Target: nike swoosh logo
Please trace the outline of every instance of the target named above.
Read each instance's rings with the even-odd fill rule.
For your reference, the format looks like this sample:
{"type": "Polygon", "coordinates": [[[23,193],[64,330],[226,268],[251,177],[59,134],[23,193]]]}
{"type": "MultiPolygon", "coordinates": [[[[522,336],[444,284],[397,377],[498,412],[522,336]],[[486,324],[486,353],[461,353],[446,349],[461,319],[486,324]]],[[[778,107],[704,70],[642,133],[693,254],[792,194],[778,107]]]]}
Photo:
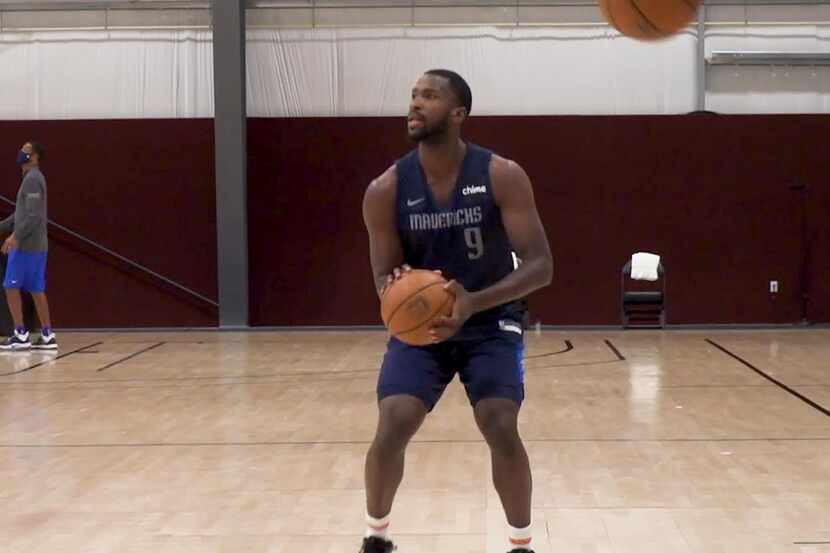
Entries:
{"type": "Polygon", "coordinates": [[[416,200],[407,200],[407,206],[409,207],[413,207],[420,204],[421,203],[425,200],[425,196],[416,200]]]}

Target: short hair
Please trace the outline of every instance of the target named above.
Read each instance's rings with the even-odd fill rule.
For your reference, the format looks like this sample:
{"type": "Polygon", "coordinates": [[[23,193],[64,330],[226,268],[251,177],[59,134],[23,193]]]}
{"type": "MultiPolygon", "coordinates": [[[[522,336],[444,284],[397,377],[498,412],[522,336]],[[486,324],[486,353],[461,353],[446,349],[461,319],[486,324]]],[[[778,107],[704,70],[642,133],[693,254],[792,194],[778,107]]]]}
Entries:
{"type": "Polygon", "coordinates": [[[453,71],[445,69],[431,69],[424,74],[437,76],[445,78],[449,81],[449,86],[458,99],[461,106],[466,107],[467,115],[471,114],[472,96],[471,90],[467,82],[457,73],[453,71]]]}
{"type": "Polygon", "coordinates": [[[35,141],[31,140],[27,142],[31,145],[32,152],[38,155],[39,162],[43,160],[46,154],[46,150],[43,145],[35,141]]]}

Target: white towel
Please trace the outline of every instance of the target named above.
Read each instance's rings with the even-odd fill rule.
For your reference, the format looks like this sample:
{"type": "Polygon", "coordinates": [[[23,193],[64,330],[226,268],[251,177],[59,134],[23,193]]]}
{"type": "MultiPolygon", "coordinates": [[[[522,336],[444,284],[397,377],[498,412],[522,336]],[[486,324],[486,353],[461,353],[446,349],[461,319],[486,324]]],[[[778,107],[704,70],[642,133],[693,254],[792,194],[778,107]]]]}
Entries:
{"type": "Polygon", "coordinates": [[[658,280],[658,268],[661,256],[649,253],[639,252],[633,255],[631,261],[631,278],[634,280],[641,280],[654,281],[658,280]]]}

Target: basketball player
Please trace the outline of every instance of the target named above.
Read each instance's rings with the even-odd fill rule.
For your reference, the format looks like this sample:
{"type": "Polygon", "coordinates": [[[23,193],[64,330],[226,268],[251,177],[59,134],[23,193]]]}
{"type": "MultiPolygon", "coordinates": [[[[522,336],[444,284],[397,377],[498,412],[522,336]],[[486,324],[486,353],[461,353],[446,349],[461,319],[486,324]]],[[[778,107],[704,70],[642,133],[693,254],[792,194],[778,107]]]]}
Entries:
{"type": "Polygon", "coordinates": [[[0,345],[1,350],[21,350],[34,349],[56,350],[58,346],[55,335],[51,328],[51,322],[46,294],[46,267],[48,247],[47,228],[47,193],[45,177],[40,170],[40,164],[45,154],[44,148],[36,142],[26,142],[18,153],[17,160],[23,175],[23,180],[18,193],[15,213],[0,223],[0,233],[11,233],[2,246],[2,254],[9,254],[4,283],[8,303],[15,326],[14,334],[0,345]],[[21,290],[31,292],[42,328],[41,337],[32,344],[28,330],[24,325],[21,294],[21,290]]]}
{"type": "Polygon", "coordinates": [[[366,457],[367,530],[362,553],[389,553],[394,547],[388,533],[393,500],[404,473],[404,450],[457,371],[472,405],[475,419],[491,451],[494,483],[510,526],[510,551],[524,553],[531,550],[531,475],[528,458],[517,429],[517,416],[524,397],[522,356],[523,348],[521,298],[551,283],[553,265],[547,238],[536,208],[530,179],[518,164],[461,139],[461,127],[471,111],[471,90],[462,77],[448,70],[431,70],[418,79],[412,91],[408,120],[408,136],[419,145],[370,184],[364,196],[363,213],[369,236],[371,263],[379,295],[412,267],[441,271],[450,280],[447,289],[456,297],[452,315],[435,321],[431,329],[434,344],[422,347],[409,346],[394,338],[389,341],[378,382],[379,420],[376,435],[366,457]],[[514,271],[512,251],[523,261],[514,271]]]}

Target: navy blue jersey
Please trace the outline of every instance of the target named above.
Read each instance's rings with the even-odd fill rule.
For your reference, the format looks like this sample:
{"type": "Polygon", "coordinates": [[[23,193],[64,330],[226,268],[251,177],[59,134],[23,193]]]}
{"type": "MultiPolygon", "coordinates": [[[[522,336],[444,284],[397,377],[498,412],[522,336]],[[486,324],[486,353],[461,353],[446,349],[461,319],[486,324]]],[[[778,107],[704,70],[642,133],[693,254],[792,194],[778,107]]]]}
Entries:
{"type": "MultiPolygon", "coordinates": [[[[403,247],[404,262],[415,268],[440,269],[447,279],[455,279],[471,292],[486,288],[501,280],[515,269],[512,249],[501,218],[501,212],[493,197],[489,171],[492,151],[467,143],[467,150],[449,204],[445,206],[438,205],[428,184],[416,149],[396,162],[397,176],[397,191],[396,208],[398,233],[403,247]]],[[[464,338],[499,328],[499,321],[521,322],[520,302],[514,302],[472,315],[456,338],[464,338]]]]}

